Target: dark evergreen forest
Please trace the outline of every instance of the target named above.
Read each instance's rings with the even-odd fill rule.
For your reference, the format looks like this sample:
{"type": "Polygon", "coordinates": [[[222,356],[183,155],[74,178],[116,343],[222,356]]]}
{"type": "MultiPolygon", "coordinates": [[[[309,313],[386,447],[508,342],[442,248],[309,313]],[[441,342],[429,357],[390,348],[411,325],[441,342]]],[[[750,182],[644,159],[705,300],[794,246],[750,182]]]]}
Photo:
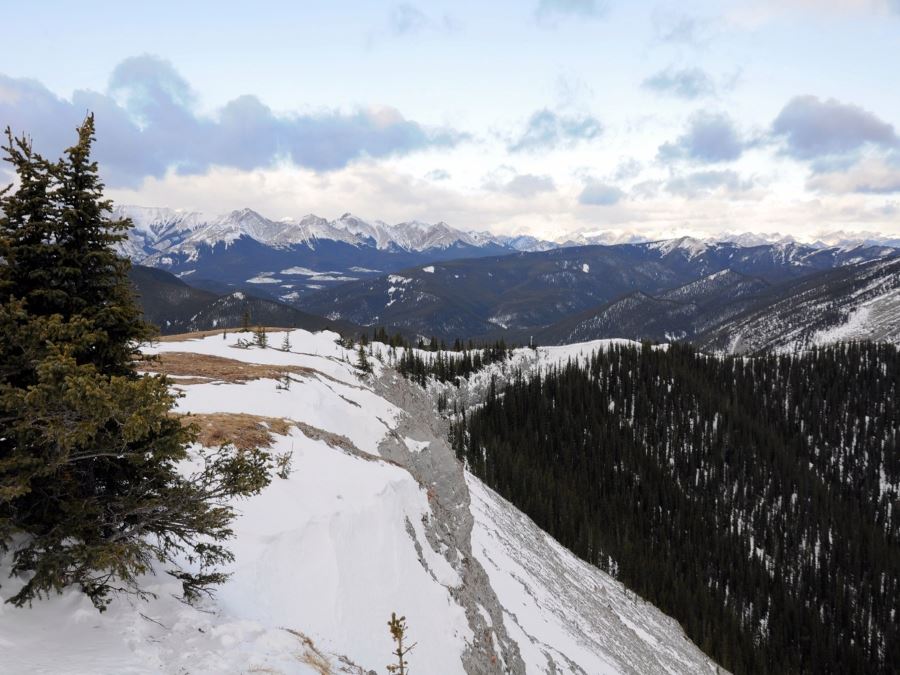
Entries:
{"type": "Polygon", "coordinates": [[[896,673],[900,662],[900,550],[898,524],[900,469],[900,354],[895,346],[853,343],[821,348],[796,355],[767,355],[750,358],[706,356],[683,344],[664,349],[621,347],[595,353],[591,359],[492,386],[484,405],[458,416],[453,431],[454,445],[471,470],[576,554],[606,570],[681,622],[690,638],[725,667],[737,673],[896,673]]]}

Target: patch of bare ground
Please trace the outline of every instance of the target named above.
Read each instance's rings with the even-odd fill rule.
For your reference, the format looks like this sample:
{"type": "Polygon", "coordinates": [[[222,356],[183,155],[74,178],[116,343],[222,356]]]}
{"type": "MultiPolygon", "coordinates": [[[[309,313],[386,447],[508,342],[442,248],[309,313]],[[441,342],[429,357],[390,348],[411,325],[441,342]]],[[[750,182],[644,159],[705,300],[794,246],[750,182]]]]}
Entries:
{"type": "Polygon", "coordinates": [[[198,431],[197,442],[206,447],[217,447],[229,444],[240,450],[270,447],[274,441],[273,434],[286,435],[294,424],[291,420],[240,413],[208,413],[204,414],[187,414],[180,417],[184,425],[194,425],[198,431]]]}
{"type": "Polygon", "coordinates": [[[208,381],[216,381],[232,383],[241,383],[258,379],[278,379],[287,374],[293,374],[309,377],[322,374],[311,368],[293,365],[272,365],[256,364],[223,357],[186,352],[164,352],[150,359],[140,362],[138,366],[140,370],[182,378],[187,377],[190,381],[182,379],[172,380],[176,384],[193,384],[208,381]]]}
{"type": "Polygon", "coordinates": [[[353,454],[365,454],[356,447],[350,439],[345,436],[327,431],[302,422],[292,422],[304,435],[313,440],[322,440],[329,446],[342,449],[353,454]]]}
{"type": "Polygon", "coordinates": [[[327,431],[300,421],[242,413],[215,413],[195,414],[191,413],[180,416],[184,425],[194,424],[198,431],[198,442],[205,447],[217,447],[229,444],[240,450],[270,447],[274,441],[273,434],[287,435],[292,427],[299,429],[303,434],[312,440],[320,440],[333,447],[355,455],[365,456],[347,437],[327,431]]]}

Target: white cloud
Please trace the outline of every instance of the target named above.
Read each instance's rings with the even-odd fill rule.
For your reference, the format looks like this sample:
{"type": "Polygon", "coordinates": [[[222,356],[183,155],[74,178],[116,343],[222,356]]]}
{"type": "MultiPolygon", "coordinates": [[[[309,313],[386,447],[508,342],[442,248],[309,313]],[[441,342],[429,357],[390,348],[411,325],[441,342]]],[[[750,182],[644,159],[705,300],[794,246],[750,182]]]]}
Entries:
{"type": "Polygon", "coordinates": [[[862,160],[845,171],[834,171],[813,175],[806,184],[810,189],[830,193],[856,193],[885,194],[900,193],[900,166],[892,164],[882,158],[872,157],[862,160]]]}

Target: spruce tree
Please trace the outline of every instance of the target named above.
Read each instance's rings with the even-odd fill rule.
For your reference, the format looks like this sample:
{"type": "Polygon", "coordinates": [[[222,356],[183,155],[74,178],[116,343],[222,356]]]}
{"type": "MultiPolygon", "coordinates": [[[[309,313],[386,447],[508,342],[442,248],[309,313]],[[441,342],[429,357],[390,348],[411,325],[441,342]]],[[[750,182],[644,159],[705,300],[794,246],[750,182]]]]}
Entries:
{"type": "Polygon", "coordinates": [[[358,350],[357,367],[364,373],[368,373],[372,372],[372,368],[367,356],[364,346],[360,343],[358,350]]]}
{"type": "Polygon", "coordinates": [[[28,580],[8,601],[18,606],[73,585],[82,589],[102,611],[114,590],[145,595],[139,580],[158,560],[181,582],[188,599],[226,578],[217,566],[232,559],[223,542],[230,536],[231,497],[256,492],[268,481],[267,456],[258,452],[238,453],[229,449],[203,456],[202,469],[187,477],[176,470],[194,434],[170,413],[175,400],[164,377],[137,375],[134,364],[138,343],[152,334],[151,326],[143,322],[127,277],[128,263],[114,249],[131,223],[110,218],[110,203],[102,198],[103,186],[89,152],[94,139],[94,119],[90,115],[78,130],[78,140],[58,162],[49,162],[34,152],[30,143],[7,132],[6,158],[17,174],[19,184],[0,193],[0,400],[0,550],[12,550],[12,574],[28,580]],[[182,554],[197,570],[187,571],[175,562],[182,554]]]}

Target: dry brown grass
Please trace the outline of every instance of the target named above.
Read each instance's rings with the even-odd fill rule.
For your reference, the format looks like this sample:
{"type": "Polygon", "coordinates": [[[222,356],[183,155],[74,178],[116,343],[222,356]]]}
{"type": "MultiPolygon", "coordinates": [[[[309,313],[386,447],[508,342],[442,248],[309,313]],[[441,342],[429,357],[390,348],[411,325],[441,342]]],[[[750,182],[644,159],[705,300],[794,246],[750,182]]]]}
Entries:
{"type": "Polygon", "coordinates": [[[187,414],[180,417],[184,425],[194,424],[198,431],[197,441],[205,447],[218,447],[229,444],[240,450],[271,447],[274,441],[272,434],[286,435],[294,423],[288,420],[241,413],[210,413],[206,414],[187,414]]]}
{"type": "Polygon", "coordinates": [[[363,455],[348,437],[327,431],[300,421],[242,413],[214,413],[196,414],[190,413],[181,416],[182,424],[194,424],[198,431],[197,442],[206,447],[217,447],[230,444],[241,450],[271,447],[274,441],[272,434],[287,435],[292,427],[299,429],[303,434],[312,440],[320,440],[332,447],[341,449],[352,454],[363,455]]]}
{"type": "Polygon", "coordinates": [[[313,369],[301,366],[255,364],[223,357],[185,352],[165,352],[152,359],[140,362],[138,366],[140,370],[174,376],[191,378],[190,382],[184,379],[172,380],[176,384],[196,384],[205,381],[219,381],[233,383],[241,383],[251,380],[267,378],[278,379],[287,374],[294,374],[308,377],[318,373],[313,369]]]}
{"type": "Polygon", "coordinates": [[[316,646],[311,639],[302,632],[287,628],[283,629],[297,638],[301,645],[303,651],[296,654],[297,659],[313,668],[320,675],[333,675],[330,659],[316,646]]]}

